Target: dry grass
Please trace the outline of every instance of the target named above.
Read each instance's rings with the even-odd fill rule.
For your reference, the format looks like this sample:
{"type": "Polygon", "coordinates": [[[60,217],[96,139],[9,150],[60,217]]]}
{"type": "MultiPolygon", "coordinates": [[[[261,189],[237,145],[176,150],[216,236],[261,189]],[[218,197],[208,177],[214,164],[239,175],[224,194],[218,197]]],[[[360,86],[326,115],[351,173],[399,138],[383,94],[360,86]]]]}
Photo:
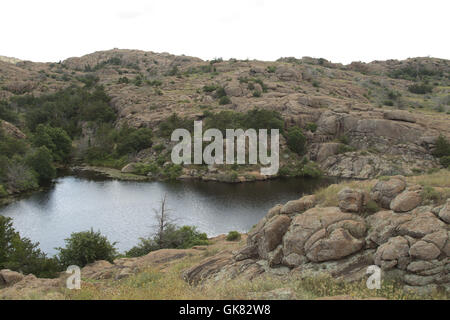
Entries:
{"type": "Polygon", "coordinates": [[[338,206],[338,202],[339,204],[337,193],[343,189],[343,188],[347,187],[355,189],[360,189],[364,191],[369,192],[375,184],[377,182],[374,180],[366,180],[362,181],[348,181],[342,182],[338,184],[333,184],[327,187],[321,188],[315,193],[317,201],[319,206],[325,207],[332,206],[338,206]]]}
{"type": "MultiPolygon", "coordinates": [[[[249,280],[238,279],[227,281],[207,283],[201,286],[194,286],[190,285],[182,279],[182,272],[188,267],[193,265],[194,261],[184,261],[167,272],[163,272],[150,269],[123,280],[106,282],[92,282],[84,284],[81,290],[67,292],[65,298],[79,300],[106,299],[117,300],[128,299],[141,300],[174,300],[187,299],[200,300],[211,299],[215,300],[232,299],[263,299],[266,292],[276,289],[291,289],[295,294],[297,299],[306,300],[332,296],[344,295],[355,299],[382,298],[395,300],[420,299],[420,297],[412,293],[404,291],[400,286],[393,282],[384,282],[380,290],[371,290],[367,288],[365,281],[355,282],[350,283],[336,280],[329,276],[319,276],[301,279],[294,276],[279,277],[275,276],[262,276],[251,281],[249,280]]],[[[429,299],[448,299],[444,292],[436,291],[425,298],[429,299]]]]}
{"type": "Polygon", "coordinates": [[[441,170],[428,174],[427,174],[416,176],[407,177],[407,181],[411,183],[414,183],[419,184],[423,186],[435,187],[446,188],[450,188],[450,170],[446,169],[441,169],[441,170]]]}

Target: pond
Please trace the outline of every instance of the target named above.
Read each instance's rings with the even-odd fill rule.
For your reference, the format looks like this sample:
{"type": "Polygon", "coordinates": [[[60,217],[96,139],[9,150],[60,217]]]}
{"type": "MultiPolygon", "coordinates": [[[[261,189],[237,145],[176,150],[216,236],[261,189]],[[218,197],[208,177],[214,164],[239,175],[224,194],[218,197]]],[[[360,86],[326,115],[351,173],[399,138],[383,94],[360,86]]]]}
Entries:
{"type": "Polygon", "coordinates": [[[336,182],[329,179],[276,179],[268,181],[233,184],[214,182],[190,181],[156,182],[141,182],[121,181],[83,176],[64,176],[57,179],[55,184],[47,190],[36,193],[0,209],[0,215],[13,218],[14,227],[23,236],[40,243],[39,247],[47,254],[52,255],[56,252],[55,247],[64,246],[64,239],[69,237],[71,233],[93,229],[107,236],[109,240],[116,241],[119,252],[124,252],[138,243],[140,237],[147,237],[154,232],[156,223],[154,210],[159,208],[162,197],[166,195],[171,217],[177,225],[192,225],[211,236],[227,233],[232,230],[246,232],[262,218],[270,208],[279,203],[298,198],[304,194],[311,193],[318,188],[336,182]]]}

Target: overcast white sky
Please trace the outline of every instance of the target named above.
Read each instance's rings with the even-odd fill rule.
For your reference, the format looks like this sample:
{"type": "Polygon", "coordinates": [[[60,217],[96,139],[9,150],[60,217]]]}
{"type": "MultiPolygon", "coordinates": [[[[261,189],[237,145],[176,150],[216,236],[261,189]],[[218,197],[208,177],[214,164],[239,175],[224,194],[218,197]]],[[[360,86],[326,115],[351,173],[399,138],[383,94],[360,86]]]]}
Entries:
{"type": "Polygon", "coordinates": [[[325,0],[303,1],[273,0],[157,0],[150,1],[124,0],[1,0],[0,5],[0,55],[36,61],[57,61],[98,51],[116,48],[137,49],[188,55],[210,60],[214,57],[269,60],[290,56],[300,57],[305,56],[322,57],[335,62],[384,60],[390,58],[401,59],[418,56],[430,56],[450,59],[449,35],[450,31],[450,0],[405,1],[399,0],[325,0]]]}

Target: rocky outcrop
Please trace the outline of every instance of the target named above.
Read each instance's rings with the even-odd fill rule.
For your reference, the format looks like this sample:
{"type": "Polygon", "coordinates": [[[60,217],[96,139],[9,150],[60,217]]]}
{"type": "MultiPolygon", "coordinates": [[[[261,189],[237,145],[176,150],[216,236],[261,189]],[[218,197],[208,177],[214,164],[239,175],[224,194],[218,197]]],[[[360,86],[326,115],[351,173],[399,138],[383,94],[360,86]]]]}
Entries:
{"type": "Polygon", "coordinates": [[[385,277],[394,276],[403,282],[406,289],[424,293],[439,287],[449,290],[449,259],[450,245],[449,224],[439,216],[440,212],[446,213],[447,207],[431,207],[422,205],[418,186],[407,184],[403,176],[395,176],[388,180],[378,181],[371,190],[370,195],[361,190],[345,188],[339,192],[339,207],[328,207],[312,206],[317,202],[306,197],[273,207],[249,234],[246,246],[233,253],[233,259],[216,263],[212,258],[204,262],[202,266],[186,275],[188,281],[201,281],[198,274],[202,274],[206,278],[223,279],[223,269],[234,270],[233,277],[238,276],[237,270],[244,267],[249,277],[256,276],[263,272],[286,272],[287,267],[291,272],[304,276],[317,275],[326,272],[334,277],[352,281],[366,277],[367,267],[374,264],[382,268],[385,277]],[[376,201],[389,210],[383,210],[364,218],[357,214],[364,210],[364,203],[370,200],[376,201]]]}
{"type": "Polygon", "coordinates": [[[4,270],[0,270],[0,286],[11,286],[20,281],[23,280],[24,276],[20,273],[6,269],[2,269],[4,270]]]}
{"type": "Polygon", "coordinates": [[[299,213],[303,212],[308,209],[313,207],[315,204],[316,200],[314,195],[308,195],[310,196],[305,196],[297,200],[293,200],[288,202],[281,208],[280,213],[285,214],[299,213]]]}
{"type": "Polygon", "coordinates": [[[15,126],[8,122],[3,120],[0,120],[0,129],[2,130],[8,135],[14,138],[19,139],[25,139],[26,137],[26,135],[19,129],[15,126]]]}
{"type": "Polygon", "coordinates": [[[362,211],[367,204],[369,197],[367,193],[361,190],[357,189],[355,190],[347,187],[341,190],[338,194],[339,203],[339,207],[342,211],[347,212],[352,212],[357,213],[362,211]]]}
{"type": "Polygon", "coordinates": [[[379,181],[372,190],[370,195],[373,200],[379,203],[381,207],[389,209],[392,200],[406,188],[406,183],[404,177],[397,176],[392,178],[387,181],[379,181]]]}
{"type": "Polygon", "coordinates": [[[275,73],[278,78],[279,79],[283,81],[296,81],[301,80],[301,74],[293,68],[288,67],[284,66],[281,66],[277,68],[275,73]]]}
{"type": "Polygon", "coordinates": [[[390,208],[396,212],[406,212],[411,210],[415,208],[421,203],[422,199],[419,191],[404,191],[393,199],[390,205],[390,208]]]}
{"type": "Polygon", "coordinates": [[[393,110],[389,111],[385,111],[383,115],[385,119],[401,121],[409,122],[414,123],[416,122],[416,118],[410,113],[405,111],[397,110],[393,110]]]}

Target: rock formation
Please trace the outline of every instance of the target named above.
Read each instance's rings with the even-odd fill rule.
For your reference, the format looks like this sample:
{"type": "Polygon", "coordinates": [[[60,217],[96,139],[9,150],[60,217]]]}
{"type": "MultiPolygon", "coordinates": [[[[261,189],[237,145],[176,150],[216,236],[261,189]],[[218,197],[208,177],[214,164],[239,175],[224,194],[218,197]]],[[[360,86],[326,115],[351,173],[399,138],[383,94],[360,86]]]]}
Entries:
{"type": "MultiPolygon", "coordinates": [[[[316,275],[325,272],[336,278],[348,280],[357,280],[365,278],[368,265],[376,265],[382,268],[384,278],[394,278],[401,281],[406,289],[424,293],[439,287],[450,290],[450,233],[447,219],[450,198],[445,206],[433,207],[421,205],[419,186],[407,184],[404,177],[398,176],[376,183],[369,195],[361,190],[345,188],[339,192],[339,207],[328,207],[314,206],[314,196],[308,196],[273,207],[248,235],[246,246],[235,252],[233,257],[228,263],[222,262],[219,269],[211,259],[185,273],[188,281],[197,283],[206,278],[219,277],[225,273],[222,269],[231,270],[247,270],[249,277],[265,272],[274,272],[295,273],[303,276],[316,275]],[[364,212],[369,197],[378,203],[382,210],[365,218],[358,214],[364,212]]],[[[228,276],[234,272],[226,271],[228,276]]]]}

